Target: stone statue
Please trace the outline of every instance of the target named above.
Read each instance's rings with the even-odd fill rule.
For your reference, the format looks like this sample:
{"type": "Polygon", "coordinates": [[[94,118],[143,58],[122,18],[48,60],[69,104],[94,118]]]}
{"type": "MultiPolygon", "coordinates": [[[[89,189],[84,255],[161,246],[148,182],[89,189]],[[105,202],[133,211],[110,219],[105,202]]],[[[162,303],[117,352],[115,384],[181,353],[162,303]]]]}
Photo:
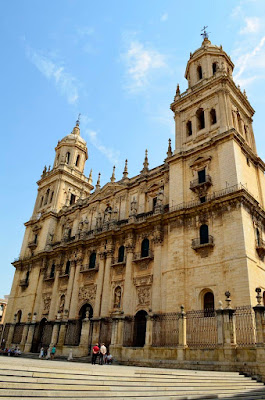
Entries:
{"type": "Polygon", "coordinates": [[[118,287],[115,289],[114,298],[114,308],[120,308],[121,304],[121,289],[122,288],[118,287]]]}

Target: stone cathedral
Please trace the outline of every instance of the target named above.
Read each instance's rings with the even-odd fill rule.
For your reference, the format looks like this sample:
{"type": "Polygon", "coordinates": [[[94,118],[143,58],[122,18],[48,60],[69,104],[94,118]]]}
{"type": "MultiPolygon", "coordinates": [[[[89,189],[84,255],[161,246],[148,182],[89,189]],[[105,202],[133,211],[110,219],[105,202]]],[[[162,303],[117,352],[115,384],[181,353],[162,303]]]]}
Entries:
{"type": "Polygon", "coordinates": [[[74,356],[87,356],[96,342],[104,342],[119,360],[131,359],[185,357],[194,349],[206,348],[212,350],[223,344],[238,352],[257,343],[257,330],[253,308],[257,302],[263,310],[263,295],[265,288],[265,203],[264,163],[257,154],[252,125],[254,111],[246,95],[233,80],[233,63],[221,46],[212,45],[206,34],[201,47],[190,54],[185,73],[188,84],[187,90],[181,93],[178,85],[171,107],[175,123],[175,149],[171,148],[170,139],[166,158],[160,166],[150,169],[146,152],[142,170],[137,176],[129,177],[126,159],[122,179],[115,180],[115,166],[110,181],[101,188],[99,176],[94,188],[91,175],[87,178],[83,173],[88,156],[87,145],[81,134],[78,120],[72,132],[59,141],[56,147],[53,167],[44,170],[38,183],[38,192],[32,216],[25,224],[26,230],[19,259],[14,260],[15,273],[2,336],[10,346],[18,344],[24,352],[38,352],[41,346],[57,345],[57,354],[67,355],[72,347],[74,356]],[[217,324],[218,317],[223,324],[217,324]]]}

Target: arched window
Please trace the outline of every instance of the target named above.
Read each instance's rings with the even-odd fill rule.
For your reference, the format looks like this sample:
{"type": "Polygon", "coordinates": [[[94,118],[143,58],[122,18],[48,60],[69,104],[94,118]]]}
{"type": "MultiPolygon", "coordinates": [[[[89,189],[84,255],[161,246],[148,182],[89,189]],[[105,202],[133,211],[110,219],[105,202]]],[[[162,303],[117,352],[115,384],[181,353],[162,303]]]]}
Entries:
{"type": "Polygon", "coordinates": [[[121,293],[122,295],[121,287],[119,286],[115,288],[114,295],[114,308],[121,308],[121,293]]]}
{"type": "Polygon", "coordinates": [[[201,107],[200,109],[198,109],[196,113],[197,119],[197,124],[198,130],[204,129],[205,128],[205,124],[204,111],[201,107]]]}
{"type": "Polygon", "coordinates": [[[52,202],[54,194],[54,192],[52,192],[50,198],[50,204],[52,202]]]}
{"type": "Polygon", "coordinates": [[[149,255],[149,241],[146,237],[142,242],[141,247],[141,257],[148,257],[149,255]]]}
{"type": "Polygon", "coordinates": [[[70,152],[67,152],[66,155],[66,164],[69,164],[70,160],[70,152]]]}
{"type": "Polygon", "coordinates": [[[215,124],[217,122],[216,111],[215,109],[211,109],[210,114],[210,119],[211,125],[215,124]]]}
{"type": "Polygon", "coordinates": [[[45,196],[44,206],[45,205],[49,202],[48,201],[50,191],[50,189],[47,189],[45,196]]]}
{"type": "Polygon", "coordinates": [[[201,80],[203,77],[202,68],[203,67],[199,66],[197,68],[197,76],[198,80],[201,80]]]}
{"type": "Polygon", "coordinates": [[[190,121],[189,120],[186,124],[187,136],[191,136],[192,134],[192,122],[190,121]]]}
{"type": "Polygon", "coordinates": [[[237,113],[237,117],[238,131],[239,133],[243,133],[241,131],[241,118],[239,113],[237,113]]]}
{"type": "Polygon", "coordinates": [[[213,75],[215,75],[217,70],[217,63],[213,63],[212,65],[212,69],[213,75]]]}
{"type": "Polygon", "coordinates": [[[55,274],[55,265],[53,262],[50,273],[50,278],[54,278],[55,274]]]}
{"type": "Polygon", "coordinates": [[[21,321],[22,316],[22,312],[20,309],[17,313],[16,323],[18,323],[18,325],[21,321]]]}
{"type": "Polygon", "coordinates": [[[80,156],[81,155],[77,155],[76,162],[75,161],[75,166],[79,167],[77,166],[79,166],[80,156]]]}
{"type": "Polygon", "coordinates": [[[65,275],[69,275],[70,271],[70,261],[68,260],[66,264],[65,273],[65,275]]]}
{"type": "Polygon", "coordinates": [[[206,292],[203,299],[203,302],[204,316],[209,317],[213,316],[214,312],[214,296],[212,292],[206,292]]]}
{"type": "Polygon", "coordinates": [[[27,284],[29,280],[29,276],[30,272],[28,270],[26,273],[26,277],[25,280],[27,284]]]}
{"type": "Polygon", "coordinates": [[[200,226],[200,244],[204,244],[209,243],[209,239],[208,226],[205,224],[200,226]]]}
{"type": "Polygon", "coordinates": [[[124,251],[125,249],[123,245],[119,247],[118,254],[118,262],[123,262],[124,260],[124,251]]]}
{"type": "Polygon", "coordinates": [[[42,207],[44,198],[42,195],[40,202],[40,207],[42,207]]]}
{"type": "Polygon", "coordinates": [[[96,264],[96,253],[94,252],[92,252],[89,259],[89,269],[95,268],[96,264]]]}

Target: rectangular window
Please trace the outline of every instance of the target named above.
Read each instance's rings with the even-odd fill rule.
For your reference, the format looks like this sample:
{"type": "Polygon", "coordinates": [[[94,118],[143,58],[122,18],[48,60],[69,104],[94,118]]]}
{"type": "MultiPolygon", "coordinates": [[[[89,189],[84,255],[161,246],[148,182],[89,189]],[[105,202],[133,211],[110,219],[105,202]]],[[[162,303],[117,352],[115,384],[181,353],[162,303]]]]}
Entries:
{"type": "Polygon", "coordinates": [[[198,172],[198,181],[199,183],[203,183],[206,182],[206,173],[204,168],[203,170],[199,171],[198,172]]]}

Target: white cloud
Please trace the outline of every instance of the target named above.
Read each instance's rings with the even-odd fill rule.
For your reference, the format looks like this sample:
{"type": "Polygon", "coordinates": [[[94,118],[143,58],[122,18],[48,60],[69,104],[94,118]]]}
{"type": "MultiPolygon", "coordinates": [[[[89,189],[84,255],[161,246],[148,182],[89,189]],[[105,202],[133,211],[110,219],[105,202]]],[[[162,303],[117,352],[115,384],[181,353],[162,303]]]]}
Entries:
{"type": "Polygon", "coordinates": [[[263,50],[265,43],[265,36],[263,36],[253,50],[246,53],[240,55],[234,64],[240,66],[238,71],[234,77],[234,80],[241,85],[248,85],[258,78],[262,79],[261,78],[265,77],[265,53],[263,50]]]}
{"type": "Polygon", "coordinates": [[[244,34],[255,33],[259,31],[261,26],[261,23],[260,18],[256,17],[247,17],[243,20],[245,20],[245,27],[240,30],[240,34],[244,34]]]}
{"type": "Polygon", "coordinates": [[[51,59],[37,51],[29,47],[27,47],[26,53],[29,59],[42,74],[49,80],[53,82],[60,93],[67,98],[68,103],[72,104],[76,103],[79,97],[78,90],[78,83],[77,79],[68,72],[65,71],[65,67],[61,65],[57,64],[51,59]]]}
{"type": "Polygon", "coordinates": [[[98,133],[96,131],[88,129],[85,129],[85,134],[87,134],[91,143],[104,155],[105,155],[110,162],[117,166],[119,163],[120,152],[119,151],[103,145],[98,137],[98,133]]]}
{"type": "Polygon", "coordinates": [[[131,93],[136,92],[144,88],[148,85],[151,74],[153,70],[164,68],[166,66],[165,59],[164,55],[153,49],[148,48],[141,43],[137,40],[134,40],[130,42],[128,50],[122,54],[122,58],[125,63],[126,67],[126,76],[127,78],[126,87],[131,93]]]}
{"type": "Polygon", "coordinates": [[[161,19],[160,17],[161,22],[165,22],[168,18],[168,13],[164,13],[161,17],[161,19]]]}

